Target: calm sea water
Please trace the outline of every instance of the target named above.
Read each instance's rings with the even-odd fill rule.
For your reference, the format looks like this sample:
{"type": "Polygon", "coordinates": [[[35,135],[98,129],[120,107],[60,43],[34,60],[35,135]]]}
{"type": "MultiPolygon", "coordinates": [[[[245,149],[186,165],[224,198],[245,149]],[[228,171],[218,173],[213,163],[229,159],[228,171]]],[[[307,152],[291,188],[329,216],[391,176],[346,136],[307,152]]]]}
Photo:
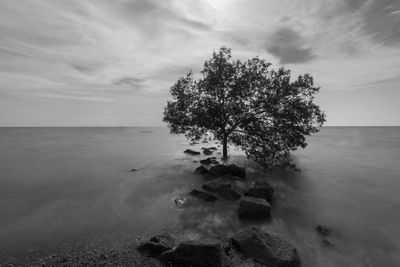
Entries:
{"type": "MultiPolygon", "coordinates": [[[[201,178],[194,175],[192,170],[199,165],[193,161],[202,158],[185,155],[181,152],[189,146],[183,136],[171,136],[166,128],[0,128],[0,250],[3,254],[20,255],[50,248],[61,249],[72,245],[96,242],[131,242],[138,236],[146,236],[166,230],[197,236],[211,234],[215,232],[230,234],[252,223],[238,220],[235,203],[220,200],[213,204],[194,205],[181,209],[176,208],[173,200],[194,188],[201,188],[201,178]],[[138,168],[137,172],[130,172],[131,168],[138,168]]],[[[256,164],[248,160],[238,151],[232,151],[231,161],[247,167],[249,178],[269,180],[276,188],[272,221],[255,223],[266,230],[278,233],[297,247],[305,266],[400,266],[400,127],[327,127],[309,139],[309,146],[305,149],[294,153],[295,161],[302,171],[293,173],[277,172],[266,172],[256,164]],[[332,229],[332,247],[324,248],[314,227],[322,223],[332,229]]]]}

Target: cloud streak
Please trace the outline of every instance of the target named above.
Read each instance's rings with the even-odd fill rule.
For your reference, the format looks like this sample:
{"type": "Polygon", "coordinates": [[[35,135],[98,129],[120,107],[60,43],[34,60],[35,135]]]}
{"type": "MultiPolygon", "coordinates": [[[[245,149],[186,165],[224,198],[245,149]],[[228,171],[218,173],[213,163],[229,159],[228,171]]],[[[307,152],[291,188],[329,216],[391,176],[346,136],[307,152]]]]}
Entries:
{"type": "MultiPolygon", "coordinates": [[[[379,89],[400,86],[397,76],[400,65],[400,2],[396,0],[339,0],[331,1],[309,0],[300,1],[278,0],[265,1],[249,0],[220,0],[188,1],[172,0],[161,1],[151,0],[117,0],[57,1],[44,0],[40,1],[0,1],[0,90],[0,104],[8,107],[0,117],[0,125],[12,110],[27,110],[40,99],[42,109],[48,112],[56,111],[68,116],[68,107],[88,102],[93,110],[102,115],[105,102],[115,116],[126,116],[125,110],[138,105],[131,117],[141,114],[154,114],[154,110],[160,110],[167,99],[169,88],[178,77],[191,70],[197,73],[212,52],[222,46],[232,47],[234,56],[244,59],[258,55],[271,61],[274,67],[279,67],[283,64],[292,69],[294,75],[309,72],[315,76],[316,83],[321,86],[323,91],[343,91],[379,89]],[[66,105],[54,105],[54,100],[65,101],[66,105]]],[[[140,124],[140,119],[131,120],[127,118],[117,121],[123,124],[140,124]]],[[[161,111],[159,116],[151,117],[154,124],[161,124],[161,111]]],[[[80,111],[84,113],[85,109],[83,104],[80,111]]],[[[35,117],[40,123],[42,118],[35,117]]]]}

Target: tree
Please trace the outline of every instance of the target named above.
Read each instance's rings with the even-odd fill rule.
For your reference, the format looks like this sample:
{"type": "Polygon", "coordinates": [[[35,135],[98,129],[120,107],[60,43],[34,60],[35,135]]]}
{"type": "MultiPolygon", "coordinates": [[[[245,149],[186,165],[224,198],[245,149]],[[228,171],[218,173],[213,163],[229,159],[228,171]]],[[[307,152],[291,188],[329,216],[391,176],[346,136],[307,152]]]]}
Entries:
{"type": "Polygon", "coordinates": [[[248,157],[267,166],[287,166],[290,152],[306,145],[306,136],[319,131],[319,129],[325,121],[325,114],[313,102],[315,93],[319,91],[319,87],[314,87],[313,77],[309,74],[301,75],[295,81],[291,81],[291,72],[283,67],[276,71],[270,68],[271,64],[257,57],[248,60],[244,62],[232,59],[231,50],[223,47],[208,60],[204,64],[200,79],[195,80],[191,71],[181,78],[171,87],[172,101],[168,101],[164,111],[164,120],[168,125],[172,133],[183,133],[192,141],[208,138],[221,142],[223,146],[223,156],[227,157],[228,144],[232,144],[242,149],[248,157]]]}

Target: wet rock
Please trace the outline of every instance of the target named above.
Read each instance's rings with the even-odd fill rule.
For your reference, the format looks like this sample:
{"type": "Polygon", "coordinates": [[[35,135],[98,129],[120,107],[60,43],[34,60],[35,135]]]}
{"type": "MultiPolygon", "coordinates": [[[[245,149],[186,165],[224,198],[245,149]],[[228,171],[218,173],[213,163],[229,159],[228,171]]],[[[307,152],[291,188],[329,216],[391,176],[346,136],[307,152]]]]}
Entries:
{"type": "Polygon", "coordinates": [[[232,243],[237,249],[240,252],[247,258],[251,258],[255,261],[270,267],[295,267],[300,266],[301,261],[296,248],[281,238],[266,232],[260,231],[253,227],[251,227],[234,235],[231,239],[232,243]]]}
{"type": "Polygon", "coordinates": [[[329,230],[326,226],[320,225],[319,224],[316,228],[317,232],[321,235],[325,237],[329,236],[330,232],[330,228],[329,230]]]}
{"type": "Polygon", "coordinates": [[[217,180],[212,180],[204,182],[202,187],[204,188],[202,189],[208,190],[214,192],[218,192],[221,188],[225,187],[228,188],[231,186],[230,182],[224,181],[220,179],[215,179],[217,180]]]}
{"type": "Polygon", "coordinates": [[[199,166],[199,167],[195,169],[194,173],[197,174],[205,174],[209,172],[209,170],[203,166],[199,166]]]}
{"type": "Polygon", "coordinates": [[[266,183],[262,183],[264,184],[256,184],[252,187],[247,190],[245,194],[246,196],[250,196],[258,198],[262,198],[268,201],[269,202],[271,202],[273,197],[273,191],[274,193],[273,187],[266,183]]]}
{"type": "Polygon", "coordinates": [[[242,193],[238,188],[231,184],[229,187],[222,187],[218,190],[218,194],[225,199],[234,201],[239,199],[242,197],[242,193]]]}
{"type": "Polygon", "coordinates": [[[323,239],[321,242],[321,246],[325,247],[329,247],[333,246],[333,243],[328,239],[323,239]]]}
{"type": "Polygon", "coordinates": [[[204,240],[189,241],[185,241],[181,243],[175,248],[167,251],[162,254],[160,258],[161,262],[168,266],[187,267],[187,266],[198,267],[222,267],[222,251],[220,241],[213,239],[202,239],[204,240]]]}
{"type": "Polygon", "coordinates": [[[211,150],[215,150],[214,151],[218,149],[215,147],[202,147],[203,151],[205,149],[211,150]]]}
{"type": "Polygon", "coordinates": [[[194,197],[198,198],[205,201],[212,202],[216,201],[218,199],[215,196],[206,192],[194,189],[188,194],[194,197]]]}
{"type": "Polygon", "coordinates": [[[162,253],[168,250],[172,249],[175,243],[174,239],[168,233],[164,233],[164,234],[153,236],[150,240],[145,242],[137,247],[137,250],[143,254],[145,254],[154,257],[158,256],[162,253]]]}
{"type": "Polygon", "coordinates": [[[215,166],[214,166],[210,169],[210,173],[214,175],[215,176],[220,176],[224,175],[229,174],[236,177],[245,178],[246,176],[246,169],[242,167],[236,166],[238,165],[232,164],[227,166],[225,165],[219,164],[215,166]]]}
{"type": "Polygon", "coordinates": [[[234,164],[231,164],[227,166],[228,173],[229,173],[234,176],[237,176],[241,178],[246,178],[246,169],[244,167],[240,167],[234,164]]]}
{"type": "Polygon", "coordinates": [[[182,208],[188,206],[189,202],[187,198],[185,197],[181,197],[177,198],[174,200],[175,204],[178,208],[182,208]]]}
{"type": "Polygon", "coordinates": [[[201,153],[200,152],[189,149],[188,149],[184,151],[184,153],[192,155],[200,155],[201,153]]]}
{"type": "Polygon", "coordinates": [[[203,149],[203,154],[208,155],[210,155],[214,152],[212,150],[208,149],[203,149]]]}
{"type": "Polygon", "coordinates": [[[200,160],[200,163],[206,165],[215,164],[219,164],[219,163],[216,159],[216,157],[210,157],[202,160],[200,160]]]}
{"type": "Polygon", "coordinates": [[[220,164],[212,167],[211,166],[210,173],[211,174],[215,176],[221,176],[225,174],[228,174],[228,167],[224,165],[220,164]]]}
{"type": "Polygon", "coordinates": [[[262,219],[270,217],[270,212],[271,208],[269,203],[264,199],[247,196],[240,198],[238,213],[239,213],[239,217],[244,218],[262,219]]]}

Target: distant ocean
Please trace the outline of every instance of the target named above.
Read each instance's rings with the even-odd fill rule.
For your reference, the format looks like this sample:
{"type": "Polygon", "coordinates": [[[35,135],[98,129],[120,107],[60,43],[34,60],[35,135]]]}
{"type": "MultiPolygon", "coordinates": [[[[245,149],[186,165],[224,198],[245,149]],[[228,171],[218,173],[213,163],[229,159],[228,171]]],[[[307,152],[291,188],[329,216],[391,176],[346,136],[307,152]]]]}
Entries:
{"type": "MultiPolygon", "coordinates": [[[[0,128],[0,254],[15,256],[43,251],[63,249],[81,244],[124,243],[166,230],[185,232],[198,236],[211,234],[215,231],[231,234],[251,223],[237,219],[236,203],[221,200],[215,203],[178,209],[173,200],[194,188],[200,188],[202,179],[192,173],[199,159],[204,157],[186,155],[182,151],[190,147],[183,136],[170,135],[167,128],[0,128]]],[[[231,161],[246,167],[249,176],[270,181],[276,187],[271,221],[256,224],[263,228],[279,234],[298,248],[304,266],[400,266],[400,127],[324,127],[321,132],[308,139],[309,146],[294,153],[295,162],[302,172],[265,171],[255,163],[250,161],[239,151],[232,151],[231,161]],[[320,224],[327,225],[332,231],[332,247],[322,247],[315,227],[320,224]]],[[[198,149],[206,144],[199,144],[191,148],[198,149]]]]}

